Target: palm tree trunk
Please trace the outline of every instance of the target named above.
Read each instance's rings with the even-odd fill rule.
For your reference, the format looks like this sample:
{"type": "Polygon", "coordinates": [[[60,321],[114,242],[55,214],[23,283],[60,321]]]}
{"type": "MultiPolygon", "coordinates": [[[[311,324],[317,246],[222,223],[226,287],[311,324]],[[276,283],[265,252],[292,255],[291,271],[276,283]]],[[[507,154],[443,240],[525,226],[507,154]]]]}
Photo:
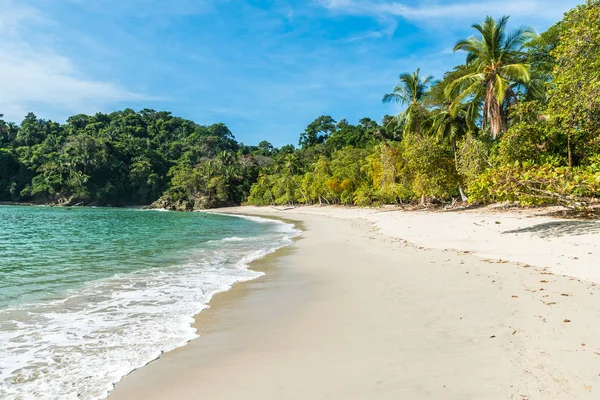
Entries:
{"type": "Polygon", "coordinates": [[[465,194],[463,190],[462,185],[459,185],[459,190],[461,198],[461,199],[463,202],[467,202],[469,200],[467,195],[465,194]]]}
{"type": "MultiPolygon", "coordinates": [[[[452,148],[454,159],[455,169],[457,173],[458,176],[459,174],[457,151],[456,140],[453,136],[452,141],[452,148]]],[[[462,186],[462,185],[459,181],[459,187],[458,187],[462,202],[463,201],[464,202],[468,201],[468,198],[464,192],[462,186]]]]}
{"type": "Polygon", "coordinates": [[[572,136],[570,132],[568,133],[567,134],[567,140],[568,160],[568,166],[572,168],[574,163],[573,162],[572,140],[572,136]]]}
{"type": "Polygon", "coordinates": [[[486,104],[485,108],[487,109],[487,119],[489,120],[490,130],[491,135],[495,139],[505,130],[504,121],[504,117],[502,111],[502,107],[499,103],[494,94],[494,88],[491,81],[487,84],[486,95],[486,104]]]}

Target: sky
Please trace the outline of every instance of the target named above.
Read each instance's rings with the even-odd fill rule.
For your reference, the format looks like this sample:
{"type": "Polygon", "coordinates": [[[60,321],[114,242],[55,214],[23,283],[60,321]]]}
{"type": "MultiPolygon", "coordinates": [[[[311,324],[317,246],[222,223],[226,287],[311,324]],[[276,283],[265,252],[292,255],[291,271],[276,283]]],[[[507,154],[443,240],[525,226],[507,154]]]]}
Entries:
{"type": "Polygon", "coordinates": [[[444,72],[464,62],[465,54],[453,54],[452,49],[456,41],[474,34],[471,25],[491,16],[511,15],[509,28],[527,25],[541,32],[559,20],[563,13],[581,2],[577,0],[491,0],[487,1],[423,0],[164,0],[0,0],[0,114],[7,120],[19,123],[30,110],[41,118],[62,122],[72,114],[109,112],[126,108],[165,110],[201,124],[226,123],[239,141],[252,145],[266,139],[277,146],[297,142],[300,132],[319,115],[330,115],[338,121],[344,118],[353,123],[366,116],[379,121],[385,114],[397,114],[399,105],[381,103],[382,96],[392,90],[400,73],[421,69],[422,74],[441,78],[444,72]]]}

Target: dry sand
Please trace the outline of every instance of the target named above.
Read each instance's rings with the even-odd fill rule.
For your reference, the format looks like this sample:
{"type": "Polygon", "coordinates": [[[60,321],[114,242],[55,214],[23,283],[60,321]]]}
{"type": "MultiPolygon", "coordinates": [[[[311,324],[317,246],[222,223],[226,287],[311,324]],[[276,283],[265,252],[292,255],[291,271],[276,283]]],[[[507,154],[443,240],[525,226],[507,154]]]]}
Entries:
{"type": "Polygon", "coordinates": [[[236,285],[231,291],[218,295],[197,319],[200,337],[126,377],[111,395],[110,400],[191,399],[341,399],[600,399],[600,287],[591,281],[553,274],[550,270],[588,279],[598,280],[600,231],[598,223],[583,222],[576,224],[512,213],[469,212],[451,213],[414,213],[334,208],[305,208],[281,212],[245,207],[226,211],[279,217],[300,221],[305,229],[302,238],[289,247],[254,263],[253,267],[267,272],[266,277],[236,285]],[[497,258],[522,262],[498,262],[497,258]]]}

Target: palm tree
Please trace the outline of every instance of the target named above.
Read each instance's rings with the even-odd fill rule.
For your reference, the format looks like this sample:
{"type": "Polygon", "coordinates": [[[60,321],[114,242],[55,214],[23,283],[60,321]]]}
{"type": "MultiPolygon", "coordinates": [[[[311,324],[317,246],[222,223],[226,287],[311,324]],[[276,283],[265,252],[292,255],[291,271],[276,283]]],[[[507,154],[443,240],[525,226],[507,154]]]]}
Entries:
{"type": "Polygon", "coordinates": [[[424,79],[420,78],[420,68],[414,74],[404,73],[399,76],[400,83],[394,87],[393,92],[388,94],[384,95],[383,100],[384,103],[396,102],[402,105],[406,105],[407,109],[394,118],[394,121],[403,126],[404,134],[411,132],[420,132],[421,116],[424,110],[422,106],[422,101],[427,91],[429,85],[432,81],[433,77],[429,76],[424,79]]]}
{"type": "Polygon", "coordinates": [[[214,165],[217,164],[212,160],[208,160],[203,163],[204,164],[199,165],[199,171],[203,179],[206,183],[208,186],[208,184],[213,177],[217,174],[218,165],[214,165]]]}
{"type": "Polygon", "coordinates": [[[230,165],[234,163],[235,159],[235,156],[230,152],[226,150],[225,150],[218,153],[217,156],[218,161],[220,162],[222,167],[225,167],[230,165]]]}
{"type": "Polygon", "coordinates": [[[452,148],[454,157],[456,158],[456,144],[464,135],[473,130],[469,123],[468,113],[469,115],[468,105],[464,105],[458,112],[454,113],[450,111],[448,107],[441,108],[435,111],[427,122],[431,133],[437,136],[439,140],[448,142],[452,148]]]}
{"type": "MultiPolygon", "coordinates": [[[[457,174],[459,170],[457,148],[457,141],[462,138],[470,132],[474,132],[476,129],[474,125],[472,115],[476,109],[476,103],[470,103],[462,104],[458,110],[452,111],[447,103],[433,112],[430,118],[424,124],[430,133],[437,136],[438,140],[448,142],[452,150],[454,160],[454,164],[457,174]]],[[[467,201],[468,199],[464,192],[462,185],[459,183],[459,190],[462,201],[467,201]]]]}
{"type": "Polygon", "coordinates": [[[240,174],[239,166],[235,165],[229,165],[225,167],[223,172],[227,187],[227,192],[228,199],[233,203],[235,203],[234,195],[234,191],[240,188],[235,184],[243,179],[243,178],[240,174]]]}
{"type": "Polygon", "coordinates": [[[467,51],[467,65],[474,68],[473,72],[457,79],[449,85],[446,91],[447,96],[454,98],[452,107],[455,111],[463,101],[478,95],[483,95],[483,130],[488,127],[494,139],[506,130],[506,110],[504,106],[506,95],[514,83],[527,84],[530,80],[530,65],[519,62],[523,45],[529,40],[535,37],[536,33],[530,28],[522,27],[507,35],[506,28],[509,17],[505,16],[497,20],[488,16],[482,24],[476,24],[472,26],[481,34],[459,41],[453,51],[467,51]]]}
{"type": "Polygon", "coordinates": [[[299,163],[298,157],[296,153],[290,153],[292,154],[287,154],[284,159],[284,163],[285,173],[289,172],[289,176],[294,176],[299,168],[298,161],[299,163]]]}
{"type": "Polygon", "coordinates": [[[211,182],[213,178],[217,176],[220,167],[218,163],[213,160],[205,160],[202,164],[198,165],[193,175],[195,179],[189,181],[189,192],[195,194],[191,197],[196,197],[198,193],[206,197],[209,203],[213,201],[214,188],[211,182]]]}

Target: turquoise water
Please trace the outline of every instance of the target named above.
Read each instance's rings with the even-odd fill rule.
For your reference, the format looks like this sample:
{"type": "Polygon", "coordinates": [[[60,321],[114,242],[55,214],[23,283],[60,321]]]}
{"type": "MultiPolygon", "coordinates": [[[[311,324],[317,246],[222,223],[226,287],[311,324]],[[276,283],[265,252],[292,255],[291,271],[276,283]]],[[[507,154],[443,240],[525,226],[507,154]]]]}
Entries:
{"type": "Polygon", "coordinates": [[[260,273],[246,269],[248,262],[287,244],[299,233],[289,225],[273,221],[196,213],[179,213],[123,209],[0,207],[0,363],[0,399],[96,399],[105,397],[114,384],[124,375],[154,359],[162,352],[184,344],[195,336],[192,316],[203,309],[214,294],[228,289],[234,282],[256,278],[260,273]]]}

